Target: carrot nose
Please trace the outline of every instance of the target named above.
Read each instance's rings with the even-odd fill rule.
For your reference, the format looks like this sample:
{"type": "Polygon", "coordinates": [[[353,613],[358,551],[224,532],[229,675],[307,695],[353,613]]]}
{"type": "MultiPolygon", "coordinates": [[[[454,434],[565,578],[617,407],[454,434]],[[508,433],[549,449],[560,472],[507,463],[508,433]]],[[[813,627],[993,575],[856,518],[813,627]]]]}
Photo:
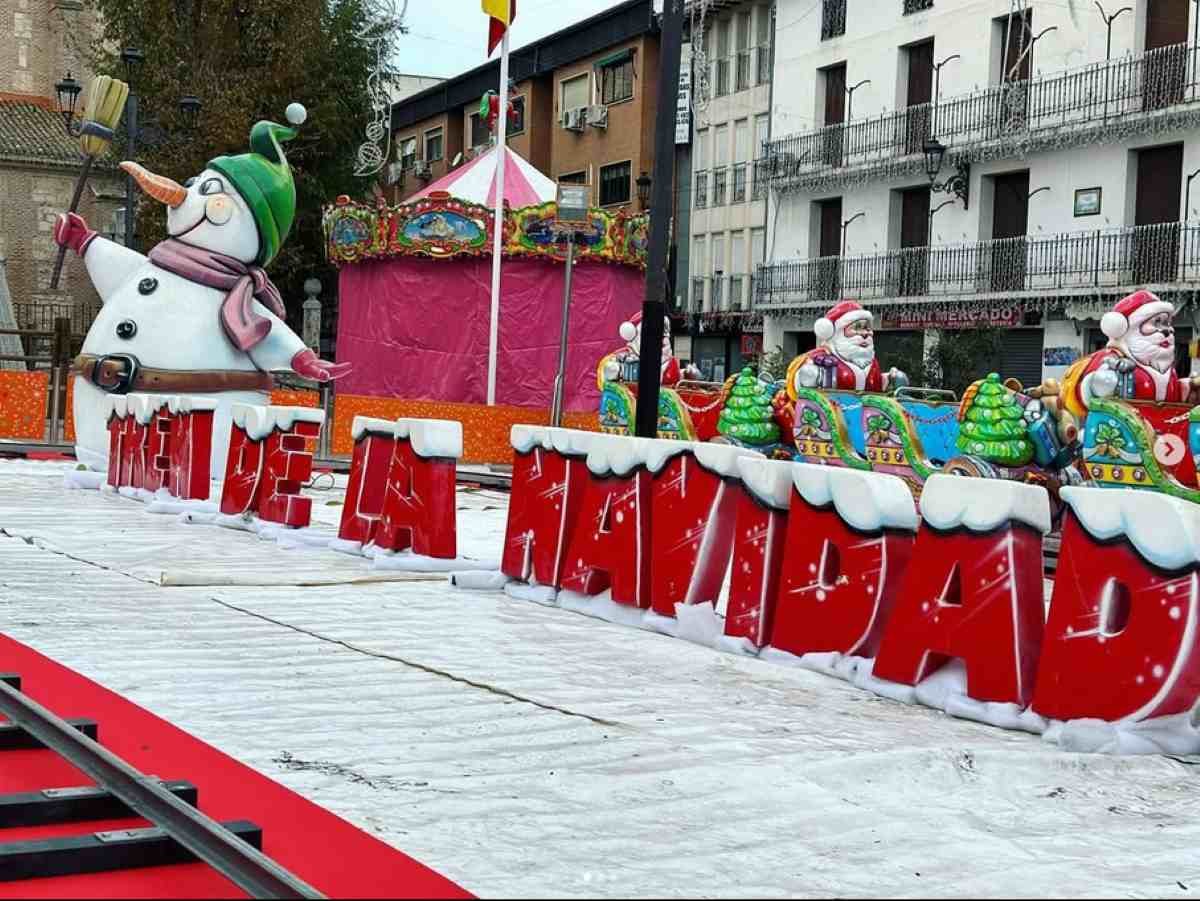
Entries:
{"type": "Polygon", "coordinates": [[[186,189],[175,181],[151,172],[135,162],[124,161],[119,164],[120,168],[132,177],[146,194],[172,208],[182,205],[188,195],[186,189]]]}

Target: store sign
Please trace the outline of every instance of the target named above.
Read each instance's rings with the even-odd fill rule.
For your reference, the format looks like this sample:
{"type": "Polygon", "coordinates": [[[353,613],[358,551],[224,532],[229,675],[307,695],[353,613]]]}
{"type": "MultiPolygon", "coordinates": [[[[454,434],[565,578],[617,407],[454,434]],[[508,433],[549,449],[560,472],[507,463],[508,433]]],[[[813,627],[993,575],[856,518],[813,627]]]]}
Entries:
{"type": "Polygon", "coordinates": [[[958,309],[921,311],[914,313],[905,313],[898,316],[881,318],[880,329],[921,329],[928,328],[951,329],[964,329],[982,327],[1001,327],[1008,328],[1020,326],[1023,321],[1022,310],[1017,307],[1003,307],[982,309],[962,307],[958,309]]]}
{"type": "Polygon", "coordinates": [[[763,351],[763,334],[742,334],[740,340],[740,352],[743,357],[753,357],[761,355],[763,351]]]}
{"type": "Polygon", "coordinates": [[[681,48],[681,52],[677,100],[675,144],[690,144],[692,63],[691,43],[684,43],[681,48]]]}

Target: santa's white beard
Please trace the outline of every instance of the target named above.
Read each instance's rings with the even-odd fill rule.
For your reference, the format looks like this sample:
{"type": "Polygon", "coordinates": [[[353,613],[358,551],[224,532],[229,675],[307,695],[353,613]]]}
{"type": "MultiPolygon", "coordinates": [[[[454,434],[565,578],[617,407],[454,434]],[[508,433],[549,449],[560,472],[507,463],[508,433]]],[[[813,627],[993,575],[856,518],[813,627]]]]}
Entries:
{"type": "Polygon", "coordinates": [[[862,339],[839,334],[832,339],[832,348],[835,354],[846,362],[860,369],[868,369],[875,358],[873,340],[867,339],[864,343],[862,339]]]}
{"type": "Polygon", "coordinates": [[[1175,357],[1175,348],[1173,338],[1167,347],[1160,346],[1162,341],[1167,340],[1165,335],[1161,332],[1156,332],[1149,335],[1143,335],[1135,329],[1124,341],[1125,349],[1134,360],[1143,365],[1164,373],[1171,369],[1174,365],[1175,357]]]}

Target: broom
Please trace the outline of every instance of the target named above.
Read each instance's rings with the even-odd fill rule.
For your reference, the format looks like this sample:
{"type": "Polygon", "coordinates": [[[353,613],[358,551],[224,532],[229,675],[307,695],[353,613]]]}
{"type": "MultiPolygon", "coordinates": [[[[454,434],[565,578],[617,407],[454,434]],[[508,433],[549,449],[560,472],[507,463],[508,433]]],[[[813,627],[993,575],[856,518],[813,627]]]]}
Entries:
{"type": "MultiPolygon", "coordinates": [[[[130,89],[126,83],[108,76],[97,76],[89,87],[80,136],[80,146],[85,156],[68,212],[75,212],[78,208],[94,159],[111,145],[114,135],[114,130],[122,115],[130,89]]],[[[64,263],[67,247],[59,248],[50,284],[51,289],[57,289],[64,263]]]]}

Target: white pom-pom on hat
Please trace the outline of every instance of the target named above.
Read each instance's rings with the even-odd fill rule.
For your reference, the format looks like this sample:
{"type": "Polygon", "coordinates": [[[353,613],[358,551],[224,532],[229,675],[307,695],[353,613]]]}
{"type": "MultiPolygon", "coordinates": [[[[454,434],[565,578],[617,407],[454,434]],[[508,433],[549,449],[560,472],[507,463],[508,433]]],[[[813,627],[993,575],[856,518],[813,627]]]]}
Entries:
{"type": "Polygon", "coordinates": [[[292,102],[287,107],[285,111],[285,115],[288,122],[294,126],[302,125],[307,120],[307,111],[304,105],[297,102],[292,102]]]}
{"type": "Polygon", "coordinates": [[[1124,336],[1128,329],[1129,325],[1127,317],[1120,313],[1113,311],[1109,311],[1102,316],[1100,323],[1100,327],[1105,336],[1112,340],[1117,340],[1124,336]]]}
{"type": "Polygon", "coordinates": [[[833,336],[835,329],[834,324],[828,317],[820,317],[815,322],[813,328],[814,334],[819,342],[824,342],[829,340],[833,336]]]}
{"type": "Polygon", "coordinates": [[[637,326],[633,323],[629,321],[621,322],[619,329],[619,334],[623,341],[630,342],[637,336],[637,326]]]}

